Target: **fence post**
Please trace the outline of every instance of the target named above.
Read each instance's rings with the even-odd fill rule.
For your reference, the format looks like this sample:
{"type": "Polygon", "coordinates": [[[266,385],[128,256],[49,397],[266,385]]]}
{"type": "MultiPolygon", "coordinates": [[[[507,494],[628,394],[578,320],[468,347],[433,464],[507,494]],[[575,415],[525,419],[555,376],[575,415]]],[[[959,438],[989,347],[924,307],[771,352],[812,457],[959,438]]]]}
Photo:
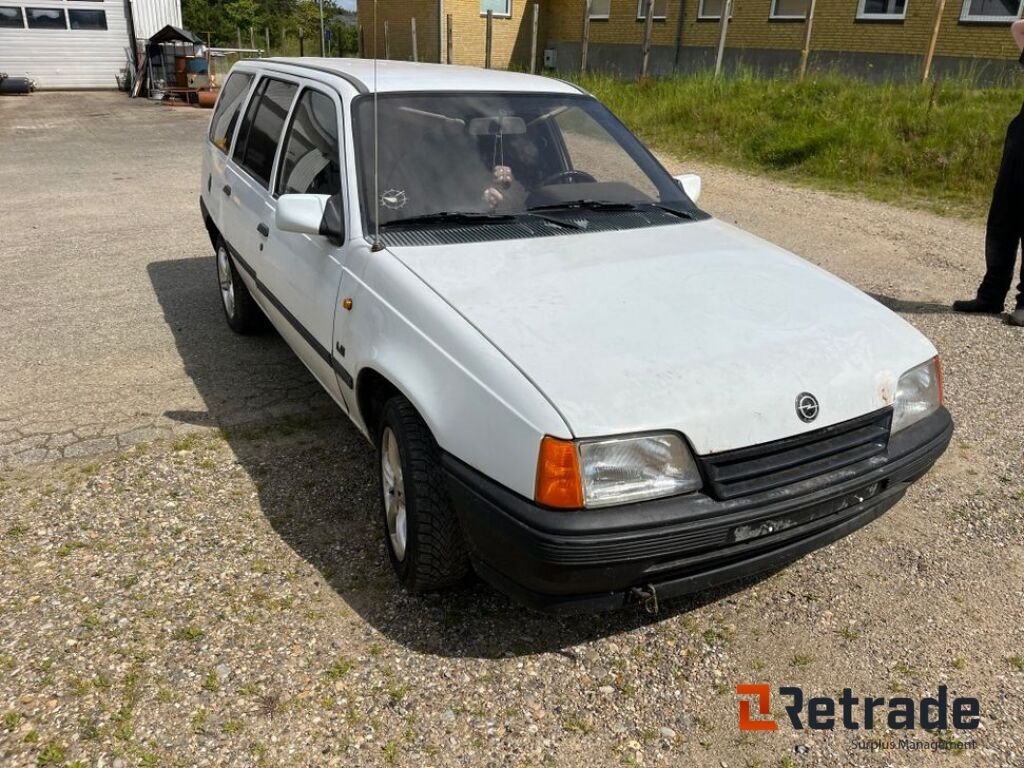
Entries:
{"type": "Polygon", "coordinates": [[[493,10],[489,9],[486,16],[485,60],[485,68],[489,70],[492,66],[493,23],[493,10]]]}
{"type": "Polygon", "coordinates": [[[286,29],[283,24],[281,29],[280,50],[280,55],[287,56],[286,41],[286,29]]]}
{"type": "Polygon", "coordinates": [[[250,49],[255,49],[255,45],[254,30],[253,26],[250,26],[250,49]]]}
{"type": "Polygon", "coordinates": [[[300,57],[304,57],[304,31],[302,27],[299,27],[298,33],[299,41],[299,53],[300,57]]]}
{"type": "Polygon", "coordinates": [[[720,25],[720,32],[716,59],[715,74],[716,80],[720,75],[722,70],[729,22],[733,5],[733,0],[724,0],[720,25]]]}
{"type": "Polygon", "coordinates": [[[532,31],[531,42],[531,59],[530,70],[531,74],[535,74],[537,67],[538,44],[539,22],[539,4],[535,2],[533,6],[532,31]]]}
{"type": "Polygon", "coordinates": [[[581,48],[581,60],[580,69],[581,73],[586,73],[588,64],[588,60],[590,33],[590,19],[592,8],[592,0],[585,0],[583,9],[584,13],[583,24],[581,48]]]}
{"type": "Polygon", "coordinates": [[[365,58],[366,51],[365,47],[364,30],[363,26],[360,23],[357,27],[357,34],[358,58],[365,58]]]}
{"type": "Polygon", "coordinates": [[[383,23],[384,51],[384,60],[390,60],[389,28],[389,23],[387,19],[383,23]]]}
{"type": "Polygon", "coordinates": [[[270,41],[269,28],[265,26],[265,46],[266,44],[265,52],[265,56],[270,57],[270,41]]]}
{"type": "Polygon", "coordinates": [[[645,20],[643,32],[642,57],[640,76],[641,80],[647,77],[649,69],[653,27],[654,0],[645,0],[645,20]]]}
{"type": "Polygon", "coordinates": [[[936,16],[934,25],[928,49],[923,63],[922,78],[922,83],[926,83],[930,76],[943,18],[946,0],[938,0],[936,16]]]}
{"type": "Polygon", "coordinates": [[[806,75],[808,65],[811,46],[812,33],[817,0],[810,0],[806,22],[806,26],[803,47],[801,51],[801,56],[799,68],[799,81],[803,81],[806,75]]]}
{"type": "Polygon", "coordinates": [[[236,26],[237,40],[237,46],[240,50],[242,47],[242,40],[241,35],[240,26],[236,26]]]}
{"type": "Polygon", "coordinates": [[[446,47],[446,62],[448,65],[452,65],[453,49],[453,18],[452,14],[447,14],[446,47]]]}
{"type": "Polygon", "coordinates": [[[417,28],[416,18],[412,16],[411,21],[412,54],[412,62],[418,62],[417,28]]]}

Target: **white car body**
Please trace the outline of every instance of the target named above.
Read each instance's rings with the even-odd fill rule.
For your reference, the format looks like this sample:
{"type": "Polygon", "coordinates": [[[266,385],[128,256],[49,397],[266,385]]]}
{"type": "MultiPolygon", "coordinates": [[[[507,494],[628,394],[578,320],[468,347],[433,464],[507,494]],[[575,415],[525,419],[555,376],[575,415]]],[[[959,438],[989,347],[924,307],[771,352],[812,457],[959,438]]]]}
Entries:
{"type": "Polygon", "coordinates": [[[222,233],[256,302],[304,363],[363,433],[375,440],[362,389],[385,381],[416,407],[442,451],[524,500],[535,497],[539,445],[546,436],[568,440],[660,431],[683,434],[694,454],[704,456],[777,441],[839,424],[893,405],[901,374],[936,357],[935,347],[909,324],[855,288],[798,257],[734,227],[712,219],[628,231],[580,233],[562,237],[444,245],[391,245],[375,251],[373,233],[365,232],[356,183],[358,173],[351,115],[353,101],[375,88],[381,93],[448,91],[579,94],[575,85],[523,74],[383,61],[277,59],[238,63],[232,71],[268,75],[319,90],[334,102],[340,116],[345,244],[285,229],[301,229],[302,209],[295,207],[278,216],[279,201],[209,141],[204,151],[202,201],[211,236],[222,233]],[[802,421],[793,404],[798,395],[811,392],[821,403],[814,423],[802,421]]]}

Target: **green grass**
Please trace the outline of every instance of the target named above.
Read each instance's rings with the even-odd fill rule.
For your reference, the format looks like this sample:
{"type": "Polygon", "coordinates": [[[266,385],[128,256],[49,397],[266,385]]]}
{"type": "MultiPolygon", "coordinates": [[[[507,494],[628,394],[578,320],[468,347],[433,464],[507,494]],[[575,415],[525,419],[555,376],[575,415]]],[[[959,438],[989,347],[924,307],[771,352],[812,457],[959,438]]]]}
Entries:
{"type": "Polygon", "coordinates": [[[596,95],[652,147],[681,159],[713,162],[831,189],[845,190],[904,205],[917,206],[968,217],[982,215],[986,209],[999,163],[1007,124],[1021,108],[1021,88],[979,88],[964,80],[925,85],[892,83],[874,84],[830,74],[799,83],[791,78],[760,78],[748,72],[716,81],[709,75],[649,80],[639,84],[597,75],[581,78],[581,85],[596,95]]]}

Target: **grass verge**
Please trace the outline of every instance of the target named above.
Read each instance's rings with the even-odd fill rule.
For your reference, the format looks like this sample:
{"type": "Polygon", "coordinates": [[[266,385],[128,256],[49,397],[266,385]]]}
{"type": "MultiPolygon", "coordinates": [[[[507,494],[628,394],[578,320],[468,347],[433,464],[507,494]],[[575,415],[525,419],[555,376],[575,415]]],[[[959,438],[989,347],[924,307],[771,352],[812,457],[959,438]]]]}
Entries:
{"type": "Polygon", "coordinates": [[[968,217],[982,216],[987,209],[1009,120],[1020,110],[1024,89],[976,87],[968,81],[948,80],[926,85],[893,83],[873,84],[836,75],[821,76],[799,83],[791,79],[760,77],[748,72],[717,81],[709,75],[651,80],[638,84],[599,75],[584,76],[578,82],[606,104],[652,147],[680,158],[714,162],[831,189],[851,191],[881,200],[968,217]]]}

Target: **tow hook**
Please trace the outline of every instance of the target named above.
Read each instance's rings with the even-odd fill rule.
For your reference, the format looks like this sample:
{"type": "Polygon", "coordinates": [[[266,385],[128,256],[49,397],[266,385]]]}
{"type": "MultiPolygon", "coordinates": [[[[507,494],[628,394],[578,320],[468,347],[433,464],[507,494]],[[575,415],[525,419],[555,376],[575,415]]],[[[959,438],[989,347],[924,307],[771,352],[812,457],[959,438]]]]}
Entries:
{"type": "Polygon", "coordinates": [[[659,613],[659,603],[655,587],[652,585],[644,585],[646,586],[632,588],[631,593],[631,597],[637,602],[641,603],[646,613],[653,615],[659,613]]]}

